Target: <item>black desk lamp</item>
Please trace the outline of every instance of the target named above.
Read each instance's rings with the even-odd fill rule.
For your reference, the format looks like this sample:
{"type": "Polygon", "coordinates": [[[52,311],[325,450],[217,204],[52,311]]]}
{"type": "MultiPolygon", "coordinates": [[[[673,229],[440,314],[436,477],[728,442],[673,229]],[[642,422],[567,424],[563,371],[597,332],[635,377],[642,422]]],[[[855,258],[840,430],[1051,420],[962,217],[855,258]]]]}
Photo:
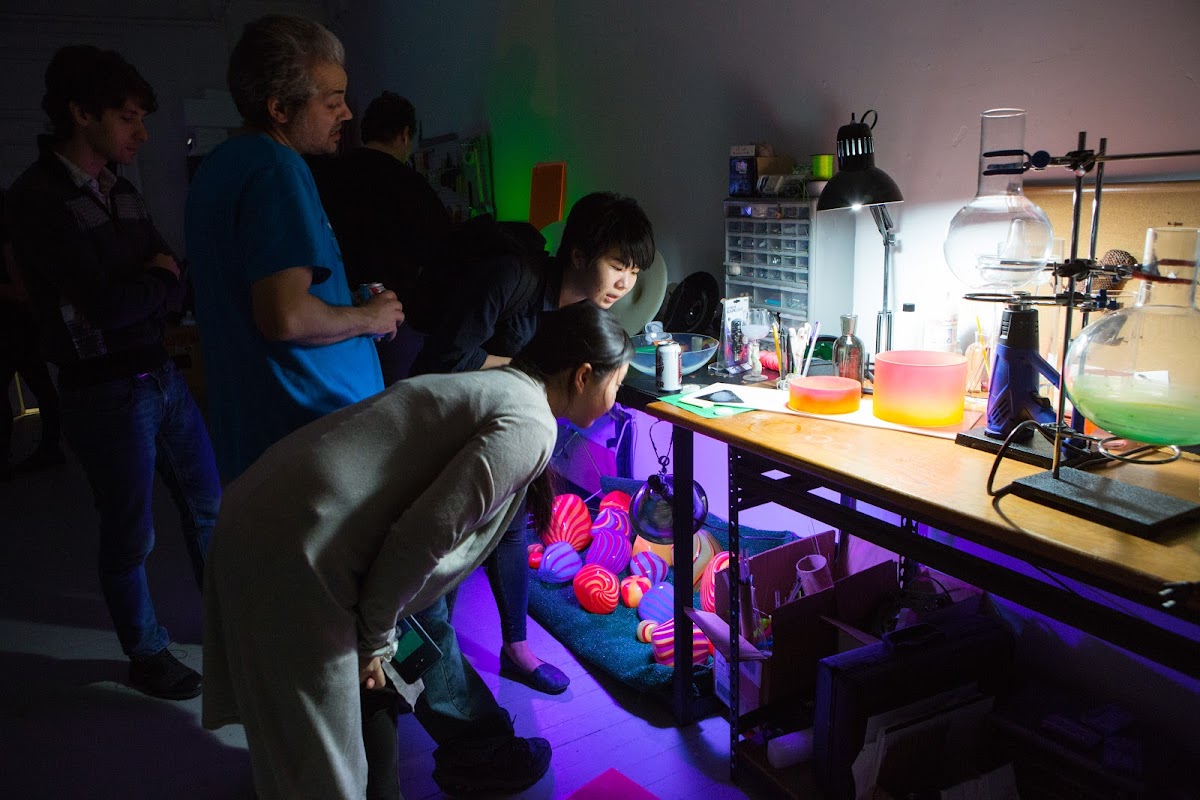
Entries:
{"type": "Polygon", "coordinates": [[[862,114],[862,121],[855,122],[853,113],[851,123],[840,127],[837,136],[838,171],[828,182],[820,194],[817,206],[817,212],[845,208],[856,210],[868,206],[884,241],[883,305],[877,316],[875,353],[890,350],[892,342],[892,313],[890,307],[890,285],[893,251],[896,241],[894,224],[885,204],[903,202],[903,197],[895,181],[875,165],[872,131],[878,114],[873,109],[862,114]],[[868,126],[865,122],[867,115],[873,115],[873,122],[868,126]]]}

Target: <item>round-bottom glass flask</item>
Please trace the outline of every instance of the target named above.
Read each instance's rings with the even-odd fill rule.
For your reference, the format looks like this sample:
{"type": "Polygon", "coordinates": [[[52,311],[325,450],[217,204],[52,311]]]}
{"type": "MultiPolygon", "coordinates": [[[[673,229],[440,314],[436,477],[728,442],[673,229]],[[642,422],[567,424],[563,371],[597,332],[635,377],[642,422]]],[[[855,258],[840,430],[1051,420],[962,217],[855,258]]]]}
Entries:
{"type": "Polygon", "coordinates": [[[1099,427],[1117,436],[1151,444],[1184,446],[1200,444],[1200,327],[1196,274],[1192,274],[1189,281],[1180,278],[1143,282],[1135,306],[1110,313],[1086,327],[1071,344],[1064,365],[1066,390],[1074,406],[1099,427]]]}

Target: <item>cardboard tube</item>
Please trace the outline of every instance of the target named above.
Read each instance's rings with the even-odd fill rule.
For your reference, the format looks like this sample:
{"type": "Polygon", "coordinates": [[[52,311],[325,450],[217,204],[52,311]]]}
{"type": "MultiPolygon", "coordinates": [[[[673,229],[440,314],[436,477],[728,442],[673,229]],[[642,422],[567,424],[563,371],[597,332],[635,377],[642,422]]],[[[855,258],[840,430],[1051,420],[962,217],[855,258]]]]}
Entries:
{"type": "Polygon", "coordinates": [[[831,587],[834,583],[825,557],[818,554],[812,554],[803,557],[797,561],[796,566],[797,578],[805,596],[810,595],[831,587]]]}

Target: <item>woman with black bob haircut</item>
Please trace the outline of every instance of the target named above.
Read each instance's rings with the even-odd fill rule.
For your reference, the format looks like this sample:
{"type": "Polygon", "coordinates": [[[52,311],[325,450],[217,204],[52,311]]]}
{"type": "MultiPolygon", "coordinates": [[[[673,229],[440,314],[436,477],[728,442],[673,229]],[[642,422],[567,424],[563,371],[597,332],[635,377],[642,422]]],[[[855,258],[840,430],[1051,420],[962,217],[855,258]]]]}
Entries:
{"type": "Polygon", "coordinates": [[[362,798],[368,782],[358,694],[387,684],[380,665],[394,655],[397,619],[425,608],[456,586],[491,553],[527,493],[534,516],[547,521],[552,501],[544,474],[556,438],[556,417],[585,428],[610,409],[634,351],[619,322],[587,301],[545,314],[536,335],[509,366],[481,371],[429,375],[398,382],[380,394],[317,420],[279,441],[226,489],[206,571],[203,722],[209,728],[239,722],[244,725],[259,797],[362,798]]]}

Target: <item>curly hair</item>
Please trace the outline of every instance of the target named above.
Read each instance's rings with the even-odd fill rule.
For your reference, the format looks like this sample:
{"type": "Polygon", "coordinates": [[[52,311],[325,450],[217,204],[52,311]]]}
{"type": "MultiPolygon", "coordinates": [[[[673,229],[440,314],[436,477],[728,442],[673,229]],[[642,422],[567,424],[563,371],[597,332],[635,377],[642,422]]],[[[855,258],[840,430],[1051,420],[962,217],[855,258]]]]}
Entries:
{"type": "Polygon", "coordinates": [[[230,57],[227,79],[236,107],[248,125],[264,129],[269,128],[272,122],[267,101],[273,97],[280,101],[286,113],[291,115],[303,106],[318,90],[312,75],[312,66],[323,63],[332,63],[344,67],[345,57],[344,48],[335,35],[320,24],[302,17],[285,15],[267,15],[247,24],[230,57]]]}

